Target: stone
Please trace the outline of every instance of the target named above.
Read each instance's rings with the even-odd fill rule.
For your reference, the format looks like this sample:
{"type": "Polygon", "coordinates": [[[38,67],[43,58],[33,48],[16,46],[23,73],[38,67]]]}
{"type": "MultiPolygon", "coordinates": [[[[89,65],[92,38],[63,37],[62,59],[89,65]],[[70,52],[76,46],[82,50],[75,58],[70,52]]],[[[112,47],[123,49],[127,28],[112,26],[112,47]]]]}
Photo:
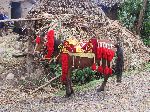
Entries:
{"type": "Polygon", "coordinates": [[[0,73],[2,73],[4,69],[4,68],[1,64],[0,66],[0,73]]]}
{"type": "Polygon", "coordinates": [[[9,73],[6,77],[6,80],[9,80],[14,79],[14,74],[13,73],[9,73]]]}

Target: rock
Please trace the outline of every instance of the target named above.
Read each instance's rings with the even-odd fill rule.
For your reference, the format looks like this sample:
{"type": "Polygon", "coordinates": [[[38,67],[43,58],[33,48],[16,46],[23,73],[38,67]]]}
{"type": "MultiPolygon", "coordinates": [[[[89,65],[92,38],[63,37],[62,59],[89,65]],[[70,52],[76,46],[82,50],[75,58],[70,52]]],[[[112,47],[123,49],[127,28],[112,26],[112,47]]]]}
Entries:
{"type": "Polygon", "coordinates": [[[2,73],[4,69],[4,68],[1,64],[0,66],[0,73],[2,73]]]}
{"type": "Polygon", "coordinates": [[[4,51],[4,49],[2,48],[0,48],[0,53],[1,55],[4,51]]]}
{"type": "Polygon", "coordinates": [[[9,80],[14,79],[14,74],[13,73],[9,73],[6,78],[6,80],[9,80]]]}

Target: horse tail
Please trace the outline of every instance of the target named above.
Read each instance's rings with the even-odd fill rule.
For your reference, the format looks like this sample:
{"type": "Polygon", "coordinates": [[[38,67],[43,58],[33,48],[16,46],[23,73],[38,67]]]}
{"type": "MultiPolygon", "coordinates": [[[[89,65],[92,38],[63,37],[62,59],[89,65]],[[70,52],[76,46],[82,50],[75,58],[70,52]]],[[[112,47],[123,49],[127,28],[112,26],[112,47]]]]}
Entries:
{"type": "Polygon", "coordinates": [[[116,60],[115,73],[117,76],[117,82],[121,82],[121,79],[124,66],[124,61],[123,50],[120,45],[116,44],[115,47],[117,48],[116,55],[117,56],[116,60]]]}

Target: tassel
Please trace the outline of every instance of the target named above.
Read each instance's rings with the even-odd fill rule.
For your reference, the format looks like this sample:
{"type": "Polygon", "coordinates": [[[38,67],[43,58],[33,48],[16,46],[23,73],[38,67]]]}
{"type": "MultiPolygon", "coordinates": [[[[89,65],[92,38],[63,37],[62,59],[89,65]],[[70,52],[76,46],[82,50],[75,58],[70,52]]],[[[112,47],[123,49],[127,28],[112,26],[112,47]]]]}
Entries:
{"type": "Polygon", "coordinates": [[[109,74],[112,75],[112,70],[113,69],[109,68],[109,74]]]}
{"type": "Polygon", "coordinates": [[[99,66],[97,70],[98,72],[103,74],[103,67],[101,66],[99,66]]]}
{"type": "Polygon", "coordinates": [[[108,49],[106,48],[102,48],[103,56],[103,58],[107,60],[107,53],[108,49]]]}
{"type": "Polygon", "coordinates": [[[41,40],[39,36],[37,36],[35,42],[37,43],[35,44],[40,44],[41,40]]]}
{"type": "Polygon", "coordinates": [[[43,57],[50,59],[54,50],[54,30],[50,30],[47,34],[47,43],[46,44],[48,53],[43,57]]]}
{"type": "Polygon", "coordinates": [[[47,40],[49,40],[54,39],[54,30],[50,30],[47,34],[47,40]]]}
{"type": "Polygon", "coordinates": [[[63,52],[61,56],[62,66],[62,73],[61,80],[63,84],[65,84],[67,80],[68,68],[69,70],[68,65],[68,63],[69,59],[68,54],[64,53],[63,52]]]}
{"type": "Polygon", "coordinates": [[[102,57],[102,48],[97,48],[97,59],[99,59],[99,61],[102,57]]]}
{"type": "Polygon", "coordinates": [[[96,64],[94,63],[91,68],[94,72],[96,69],[96,64]]]}
{"type": "Polygon", "coordinates": [[[104,75],[109,75],[109,69],[107,65],[104,69],[104,75]]]}
{"type": "Polygon", "coordinates": [[[110,63],[111,62],[115,54],[113,50],[109,49],[108,48],[107,55],[107,59],[110,63]]]}
{"type": "Polygon", "coordinates": [[[50,61],[53,50],[48,50],[47,54],[43,57],[46,59],[49,59],[50,61]]]}

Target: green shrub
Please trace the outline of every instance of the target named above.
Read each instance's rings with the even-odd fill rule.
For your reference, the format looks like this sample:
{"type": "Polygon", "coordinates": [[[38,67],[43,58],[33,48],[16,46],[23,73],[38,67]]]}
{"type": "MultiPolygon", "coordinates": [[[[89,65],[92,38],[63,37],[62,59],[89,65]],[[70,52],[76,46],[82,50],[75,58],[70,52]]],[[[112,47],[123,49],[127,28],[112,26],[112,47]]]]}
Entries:
{"type": "Polygon", "coordinates": [[[82,70],[75,70],[73,71],[71,76],[74,83],[79,84],[84,84],[97,79],[96,72],[91,70],[88,66],[87,68],[85,68],[82,70]]]}
{"type": "MultiPolygon", "coordinates": [[[[137,25],[137,23],[138,21],[141,8],[143,8],[143,1],[141,0],[129,0],[125,1],[120,7],[122,9],[118,11],[118,19],[122,22],[125,27],[134,32],[135,32],[137,25]]],[[[141,29],[141,36],[145,45],[150,46],[150,0],[148,0],[147,6],[145,12],[143,20],[143,23],[141,29]]]]}
{"type": "MultiPolygon", "coordinates": [[[[79,85],[84,84],[89,82],[100,78],[99,74],[95,73],[97,72],[90,70],[92,69],[88,67],[86,68],[82,69],[84,70],[78,69],[76,69],[72,71],[71,78],[74,84],[78,84],[79,85]]],[[[61,70],[61,65],[57,65],[53,63],[49,65],[50,69],[50,73],[49,73],[48,77],[52,77],[52,75],[56,76],[61,75],[62,69],[61,70]],[[56,70],[56,66],[58,66],[57,68],[56,70]]]]}

